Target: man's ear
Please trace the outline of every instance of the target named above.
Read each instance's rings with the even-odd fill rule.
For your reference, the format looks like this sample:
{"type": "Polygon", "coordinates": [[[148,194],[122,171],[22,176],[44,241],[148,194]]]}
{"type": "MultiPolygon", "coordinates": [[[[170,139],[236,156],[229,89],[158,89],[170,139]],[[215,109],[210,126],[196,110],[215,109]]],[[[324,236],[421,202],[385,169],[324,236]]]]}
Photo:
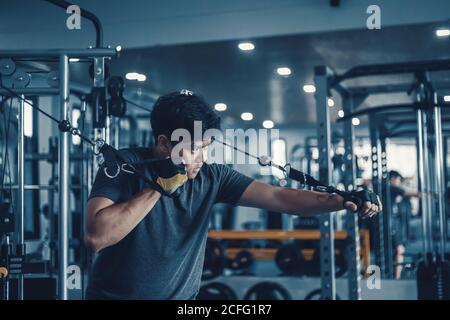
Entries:
{"type": "Polygon", "coordinates": [[[172,145],[169,139],[164,135],[159,135],[157,141],[157,143],[161,151],[165,153],[169,153],[170,154],[172,147],[172,145]]]}

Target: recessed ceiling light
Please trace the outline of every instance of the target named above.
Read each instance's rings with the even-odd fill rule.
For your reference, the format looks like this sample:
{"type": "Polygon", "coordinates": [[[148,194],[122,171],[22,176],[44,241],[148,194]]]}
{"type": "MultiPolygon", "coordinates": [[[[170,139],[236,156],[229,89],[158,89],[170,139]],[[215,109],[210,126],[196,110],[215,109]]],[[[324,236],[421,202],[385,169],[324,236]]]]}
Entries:
{"type": "Polygon", "coordinates": [[[445,37],[450,36],[450,29],[444,28],[436,30],[436,35],[439,37],[445,37]]]}
{"type": "Polygon", "coordinates": [[[328,105],[329,107],[333,107],[335,104],[333,99],[332,98],[328,98],[328,105]]]}
{"type": "Polygon", "coordinates": [[[343,118],[345,114],[343,110],[339,110],[338,112],[338,116],[341,118],[343,118]]]}
{"type": "Polygon", "coordinates": [[[245,121],[249,121],[253,119],[253,114],[249,112],[245,112],[241,114],[241,119],[245,121]]]}
{"type": "Polygon", "coordinates": [[[146,81],[146,75],[135,72],[130,72],[126,74],[126,79],[129,80],[134,80],[141,81],[146,81]]]}
{"type": "Polygon", "coordinates": [[[447,96],[443,96],[445,97],[443,98],[445,102],[450,102],[450,95],[445,95],[447,96]]]}
{"type": "Polygon", "coordinates": [[[353,118],[352,119],[352,123],[354,126],[358,126],[360,123],[360,122],[359,118],[355,118],[357,117],[353,118]]]}
{"type": "Polygon", "coordinates": [[[130,72],[126,74],[126,79],[131,80],[135,80],[137,79],[138,73],[134,72],[130,72]]]}
{"type": "Polygon", "coordinates": [[[216,109],[214,110],[221,111],[225,111],[227,109],[227,105],[224,103],[216,103],[214,107],[216,109]]]}
{"type": "Polygon", "coordinates": [[[286,67],[280,67],[278,68],[277,69],[277,73],[282,76],[288,76],[292,73],[291,72],[290,68],[286,67]]]}
{"type": "Polygon", "coordinates": [[[78,58],[69,58],[69,62],[78,62],[81,60],[78,58]]]}
{"type": "Polygon", "coordinates": [[[303,87],[303,91],[307,93],[313,93],[317,90],[316,89],[314,85],[304,85],[303,87]]]}
{"type": "Polygon", "coordinates": [[[255,47],[253,43],[249,42],[243,42],[238,44],[238,48],[243,51],[250,51],[254,50],[255,47]]]}
{"type": "Polygon", "coordinates": [[[263,121],[263,127],[267,129],[270,129],[274,127],[274,122],[270,120],[267,120],[263,121]]]}
{"type": "Polygon", "coordinates": [[[122,50],[122,46],[121,45],[117,45],[119,46],[116,46],[116,51],[119,52],[122,50]]]}
{"type": "Polygon", "coordinates": [[[140,74],[138,75],[136,80],[141,82],[146,81],[146,75],[142,74],[140,74]]]}

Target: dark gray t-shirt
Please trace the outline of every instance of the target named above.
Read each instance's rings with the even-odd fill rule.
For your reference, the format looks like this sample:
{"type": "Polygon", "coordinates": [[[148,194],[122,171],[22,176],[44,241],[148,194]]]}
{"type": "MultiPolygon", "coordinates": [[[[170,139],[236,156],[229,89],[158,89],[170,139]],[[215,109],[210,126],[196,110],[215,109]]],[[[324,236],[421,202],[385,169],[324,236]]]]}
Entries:
{"type": "MultiPolygon", "coordinates": [[[[89,280],[86,296],[89,299],[192,299],[197,295],[200,285],[211,207],[216,203],[236,204],[247,187],[254,180],[224,165],[213,164],[209,165],[205,164],[195,178],[185,182],[180,198],[161,197],[149,213],[126,237],[116,244],[101,250],[96,258],[89,280]]],[[[107,178],[101,169],[97,174],[90,197],[106,197],[115,202],[124,202],[140,191],[145,183],[135,175],[121,174],[113,179],[107,178]]],[[[121,156],[128,161],[136,161],[151,157],[151,149],[141,148],[120,150],[121,156]]]]}

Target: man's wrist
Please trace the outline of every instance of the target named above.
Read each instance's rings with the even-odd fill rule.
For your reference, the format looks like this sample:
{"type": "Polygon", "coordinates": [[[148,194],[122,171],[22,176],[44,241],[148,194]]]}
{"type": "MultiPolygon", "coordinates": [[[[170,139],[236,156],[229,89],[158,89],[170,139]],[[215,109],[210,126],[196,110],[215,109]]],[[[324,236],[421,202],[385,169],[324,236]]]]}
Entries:
{"type": "Polygon", "coordinates": [[[146,187],[142,189],[142,193],[151,197],[158,196],[156,197],[160,197],[162,196],[161,192],[160,192],[157,190],[152,188],[146,187]]]}
{"type": "Polygon", "coordinates": [[[344,204],[344,198],[341,196],[337,194],[333,193],[332,195],[332,199],[333,205],[335,209],[334,211],[339,211],[345,209],[344,204]]]}

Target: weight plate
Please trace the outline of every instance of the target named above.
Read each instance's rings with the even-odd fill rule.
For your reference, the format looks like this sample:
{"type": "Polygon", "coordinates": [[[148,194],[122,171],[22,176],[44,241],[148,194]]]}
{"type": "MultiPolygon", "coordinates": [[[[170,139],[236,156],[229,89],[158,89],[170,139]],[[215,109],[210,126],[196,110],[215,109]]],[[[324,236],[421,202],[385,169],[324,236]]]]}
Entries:
{"type": "Polygon", "coordinates": [[[5,59],[0,59],[0,74],[8,76],[9,75],[13,74],[16,69],[16,66],[13,60],[9,58],[3,58],[5,59]]]}

